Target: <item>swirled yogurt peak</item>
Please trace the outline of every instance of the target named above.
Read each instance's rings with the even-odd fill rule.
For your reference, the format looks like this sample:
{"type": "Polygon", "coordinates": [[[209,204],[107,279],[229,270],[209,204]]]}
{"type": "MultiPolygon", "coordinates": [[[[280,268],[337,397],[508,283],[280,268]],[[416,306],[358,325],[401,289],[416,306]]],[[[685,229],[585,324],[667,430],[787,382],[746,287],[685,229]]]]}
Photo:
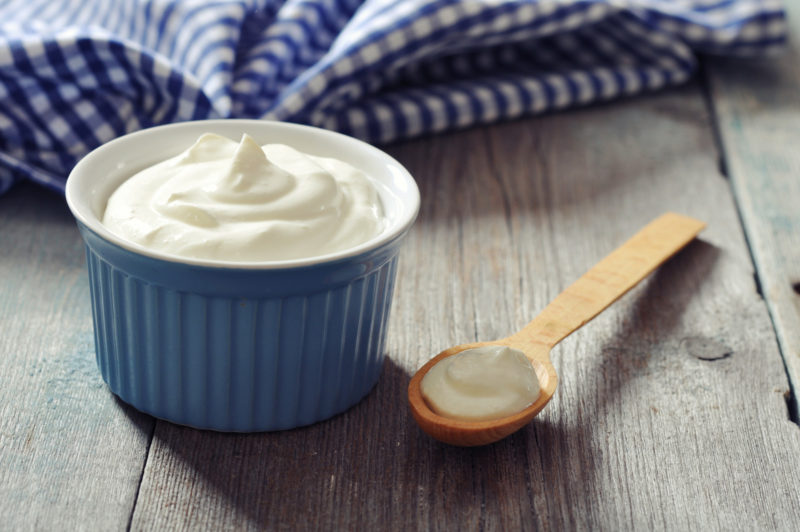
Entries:
{"type": "Polygon", "coordinates": [[[189,258],[247,262],[267,262],[310,258],[346,250],[368,241],[382,232],[386,222],[377,190],[368,177],[350,165],[335,159],[312,156],[282,144],[260,145],[247,134],[239,142],[214,134],[204,134],[183,153],[141,171],[124,182],[109,198],[103,218],[104,225],[118,236],[150,249],[189,258]]]}

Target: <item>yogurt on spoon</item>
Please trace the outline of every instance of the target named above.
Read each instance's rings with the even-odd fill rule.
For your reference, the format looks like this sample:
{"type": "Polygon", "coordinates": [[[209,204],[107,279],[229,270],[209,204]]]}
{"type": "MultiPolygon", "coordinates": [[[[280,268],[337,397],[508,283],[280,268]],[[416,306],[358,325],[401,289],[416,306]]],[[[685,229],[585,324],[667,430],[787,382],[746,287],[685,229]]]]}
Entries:
{"type": "Polygon", "coordinates": [[[539,383],[535,370],[523,352],[502,345],[488,345],[466,350],[440,361],[427,372],[420,384],[422,396],[435,412],[445,417],[458,420],[479,421],[502,418],[520,412],[532,404],[539,395],[539,383]]]}

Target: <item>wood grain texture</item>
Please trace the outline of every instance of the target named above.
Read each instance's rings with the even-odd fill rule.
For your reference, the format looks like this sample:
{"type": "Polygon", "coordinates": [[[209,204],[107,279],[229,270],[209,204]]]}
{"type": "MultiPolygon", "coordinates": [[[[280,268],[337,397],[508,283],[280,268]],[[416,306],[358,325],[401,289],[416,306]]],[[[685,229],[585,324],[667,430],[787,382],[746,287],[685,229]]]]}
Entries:
{"type": "Polygon", "coordinates": [[[691,86],[646,98],[410,142],[390,149],[419,180],[423,201],[420,217],[403,252],[387,347],[388,360],[376,389],[362,402],[342,415],[308,428],[270,434],[232,435],[198,431],[158,422],[130,526],[133,530],[170,529],[476,530],[561,529],[792,529],[800,520],[800,430],[788,420],[783,395],[789,387],[765,304],[755,289],[752,266],[727,181],[719,174],[709,118],[698,86],[691,86]],[[449,345],[503,337],[523,326],[560,291],[656,214],[667,210],[681,212],[709,222],[701,241],[692,244],[597,319],[562,342],[552,353],[562,381],[552,402],[528,427],[495,445],[470,449],[448,447],[425,436],[412,421],[405,399],[409,376],[431,356],[449,345]]]}
{"type": "Polygon", "coordinates": [[[717,60],[709,63],[706,70],[729,176],[736,195],[747,235],[759,273],[759,279],[773,319],[789,376],[795,392],[792,399],[795,417],[800,409],[798,398],[800,387],[800,68],[800,3],[785,2],[792,36],[785,54],[771,58],[746,61],[717,60]]]}
{"type": "Polygon", "coordinates": [[[0,515],[0,530],[101,530],[124,529],[129,521],[153,425],[153,420],[119,403],[107,390],[95,365],[90,303],[83,248],[74,222],[61,198],[31,185],[20,185],[0,199],[0,356],[0,515]]]}

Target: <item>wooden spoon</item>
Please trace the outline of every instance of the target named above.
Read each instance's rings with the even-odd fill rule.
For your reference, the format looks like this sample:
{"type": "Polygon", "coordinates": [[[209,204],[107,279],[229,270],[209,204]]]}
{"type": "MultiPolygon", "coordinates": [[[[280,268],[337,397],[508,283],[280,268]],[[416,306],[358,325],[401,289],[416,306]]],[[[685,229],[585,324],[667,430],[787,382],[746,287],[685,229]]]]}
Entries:
{"type": "Polygon", "coordinates": [[[542,312],[520,331],[502,340],[459,345],[445,350],[425,364],[411,379],[408,390],[408,397],[413,416],[422,429],[437,440],[457,446],[473,446],[489,444],[508,436],[530,422],[552,398],[557,384],[557,375],[549,357],[550,350],[560,341],[589,321],[624,294],[694,238],[706,226],[703,222],[674,213],[666,213],[648,224],[629,240],[593,267],[552,301],[542,312]],[[533,364],[540,386],[540,394],[534,403],[519,413],[498,419],[485,421],[464,421],[450,419],[436,414],[423,399],[420,386],[423,377],[438,361],[467,349],[487,345],[502,345],[521,350],[533,364]]]}

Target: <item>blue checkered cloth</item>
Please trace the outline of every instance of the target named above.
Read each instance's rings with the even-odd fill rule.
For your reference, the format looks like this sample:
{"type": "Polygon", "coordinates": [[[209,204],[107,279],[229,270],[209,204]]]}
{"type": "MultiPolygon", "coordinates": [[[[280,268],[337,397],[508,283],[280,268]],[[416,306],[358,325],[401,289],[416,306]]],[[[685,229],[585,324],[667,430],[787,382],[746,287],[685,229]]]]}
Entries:
{"type": "Polygon", "coordinates": [[[786,37],[786,19],[780,0],[139,0],[0,0],[0,193],[23,177],[63,192],[66,176],[75,163],[91,149],[117,136],[154,125],[185,120],[232,117],[260,118],[313,124],[379,143],[556,110],[653,90],[685,81],[697,67],[697,54],[747,55],[766,52],[781,45],[786,37]]]}

